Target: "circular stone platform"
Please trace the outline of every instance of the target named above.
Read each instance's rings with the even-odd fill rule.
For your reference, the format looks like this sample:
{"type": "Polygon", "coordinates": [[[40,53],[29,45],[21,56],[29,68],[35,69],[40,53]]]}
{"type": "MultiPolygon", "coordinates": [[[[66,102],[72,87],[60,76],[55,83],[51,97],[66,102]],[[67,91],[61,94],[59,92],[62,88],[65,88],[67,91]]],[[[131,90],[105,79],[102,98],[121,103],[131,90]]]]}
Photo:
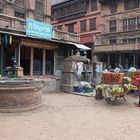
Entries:
{"type": "Polygon", "coordinates": [[[42,91],[43,83],[41,80],[35,79],[15,79],[17,80],[12,79],[9,79],[5,80],[0,80],[0,112],[21,112],[35,109],[41,106],[42,104],[42,91]]]}

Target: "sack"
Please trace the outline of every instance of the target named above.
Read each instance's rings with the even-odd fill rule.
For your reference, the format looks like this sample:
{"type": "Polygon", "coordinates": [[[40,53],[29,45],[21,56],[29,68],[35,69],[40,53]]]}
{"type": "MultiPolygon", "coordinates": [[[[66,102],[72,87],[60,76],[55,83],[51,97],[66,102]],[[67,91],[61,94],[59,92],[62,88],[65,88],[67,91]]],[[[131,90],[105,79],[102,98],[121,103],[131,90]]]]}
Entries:
{"type": "Polygon", "coordinates": [[[102,91],[99,87],[98,89],[97,87],[95,97],[96,100],[100,100],[104,99],[104,96],[102,95],[102,91]]]}

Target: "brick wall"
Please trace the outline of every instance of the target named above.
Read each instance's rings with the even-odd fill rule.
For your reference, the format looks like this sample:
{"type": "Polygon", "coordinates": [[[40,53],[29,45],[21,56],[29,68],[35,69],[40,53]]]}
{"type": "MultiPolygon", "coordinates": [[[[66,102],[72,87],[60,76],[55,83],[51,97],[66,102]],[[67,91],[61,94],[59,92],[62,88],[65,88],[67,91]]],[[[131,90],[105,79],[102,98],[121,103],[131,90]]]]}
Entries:
{"type": "MultiPolygon", "coordinates": [[[[25,0],[25,5],[27,6],[24,6],[28,9],[26,10],[25,8],[26,12],[26,17],[31,18],[35,19],[34,18],[34,14],[35,6],[35,0],[25,0]]],[[[44,18],[44,22],[49,23],[51,22],[51,17],[50,19],[51,15],[51,0],[44,0],[44,16],[45,14],[44,18]]],[[[4,7],[4,14],[11,16],[14,16],[14,4],[10,3],[7,3],[4,7]]]]}

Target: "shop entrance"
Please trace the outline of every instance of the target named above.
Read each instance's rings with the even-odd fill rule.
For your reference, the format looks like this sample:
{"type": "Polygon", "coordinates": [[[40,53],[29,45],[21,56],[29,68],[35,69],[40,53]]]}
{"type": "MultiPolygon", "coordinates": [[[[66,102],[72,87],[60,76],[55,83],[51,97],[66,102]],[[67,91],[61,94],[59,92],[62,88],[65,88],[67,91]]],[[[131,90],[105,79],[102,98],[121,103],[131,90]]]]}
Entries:
{"type": "Polygon", "coordinates": [[[20,63],[21,67],[25,68],[24,69],[24,75],[30,75],[30,59],[31,49],[32,48],[23,46],[22,48],[21,46],[21,52],[20,63]]]}
{"type": "Polygon", "coordinates": [[[43,49],[38,48],[34,48],[34,53],[33,66],[33,75],[42,75],[42,68],[43,54],[43,49]]]}
{"type": "Polygon", "coordinates": [[[3,68],[7,67],[11,65],[11,58],[14,57],[15,59],[15,47],[13,46],[6,46],[8,47],[4,47],[4,51],[3,60],[3,68]]]}
{"type": "Polygon", "coordinates": [[[54,51],[50,50],[46,50],[46,65],[45,74],[48,75],[53,75],[54,71],[54,51]]]}

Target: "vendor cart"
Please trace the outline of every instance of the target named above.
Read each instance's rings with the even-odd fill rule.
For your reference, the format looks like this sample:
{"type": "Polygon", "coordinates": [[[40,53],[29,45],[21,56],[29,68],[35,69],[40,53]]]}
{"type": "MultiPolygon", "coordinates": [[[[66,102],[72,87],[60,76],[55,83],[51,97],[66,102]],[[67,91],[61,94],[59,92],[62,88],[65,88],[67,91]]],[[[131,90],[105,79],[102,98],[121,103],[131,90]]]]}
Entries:
{"type": "Polygon", "coordinates": [[[102,89],[102,93],[104,97],[106,102],[109,104],[111,104],[116,103],[118,98],[123,98],[124,101],[126,101],[125,96],[124,98],[125,94],[129,93],[128,92],[128,90],[129,89],[125,88],[126,87],[122,84],[109,85],[111,84],[107,85],[106,86],[106,87],[102,89]]]}

